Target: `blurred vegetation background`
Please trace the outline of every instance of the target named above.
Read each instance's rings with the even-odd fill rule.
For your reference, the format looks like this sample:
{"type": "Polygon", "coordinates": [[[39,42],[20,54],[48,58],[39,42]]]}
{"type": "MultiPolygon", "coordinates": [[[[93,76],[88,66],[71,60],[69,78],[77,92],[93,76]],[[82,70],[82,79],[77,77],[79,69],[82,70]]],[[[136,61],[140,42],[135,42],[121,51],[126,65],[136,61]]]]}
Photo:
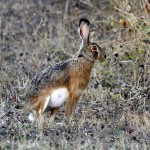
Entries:
{"type": "MultiPolygon", "coordinates": [[[[1,0],[0,3],[0,145],[1,149],[95,149],[142,149],[146,150],[150,148],[150,0],[82,0],[29,0],[1,0]],[[74,57],[78,51],[81,41],[78,34],[78,22],[83,16],[91,21],[91,36],[92,40],[98,43],[107,53],[107,59],[103,64],[96,63],[91,76],[91,81],[87,89],[84,93],[79,103],[74,117],[70,124],[63,126],[56,125],[52,128],[48,123],[49,114],[44,114],[46,125],[40,131],[37,123],[32,124],[27,120],[28,112],[24,110],[25,102],[25,88],[27,83],[37,74],[42,70],[59,62],[74,57]]],[[[57,115],[56,122],[62,122],[65,106],[64,106],[57,115]]]]}

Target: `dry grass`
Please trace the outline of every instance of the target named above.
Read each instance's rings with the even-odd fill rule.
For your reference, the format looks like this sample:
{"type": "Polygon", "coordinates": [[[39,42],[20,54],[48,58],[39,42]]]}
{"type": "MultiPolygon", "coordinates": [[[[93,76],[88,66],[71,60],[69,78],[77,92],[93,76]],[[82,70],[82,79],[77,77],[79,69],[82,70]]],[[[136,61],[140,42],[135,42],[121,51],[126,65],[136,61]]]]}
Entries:
{"type": "Polygon", "coordinates": [[[35,1],[23,1],[17,0],[15,1],[0,1],[0,34],[1,38],[0,43],[0,121],[0,149],[57,149],[117,149],[148,150],[150,147],[150,61],[150,23],[149,16],[150,4],[145,0],[136,0],[130,1],[126,0],[104,1],[99,2],[98,0],[72,2],[67,0],[47,1],[43,1],[39,0],[35,1]],[[64,122],[63,126],[58,125],[50,126],[48,123],[49,114],[44,114],[45,125],[41,128],[37,123],[32,124],[27,120],[28,112],[24,110],[25,100],[25,86],[32,78],[36,74],[47,67],[52,65],[60,61],[73,57],[78,50],[80,44],[80,40],[78,34],[78,20],[82,17],[86,17],[92,21],[92,39],[98,42],[101,47],[106,49],[107,53],[107,58],[106,62],[102,64],[96,63],[91,76],[91,81],[87,89],[84,93],[79,103],[74,117],[70,123],[63,121],[65,106],[62,107],[56,118],[56,123],[64,122]]]}

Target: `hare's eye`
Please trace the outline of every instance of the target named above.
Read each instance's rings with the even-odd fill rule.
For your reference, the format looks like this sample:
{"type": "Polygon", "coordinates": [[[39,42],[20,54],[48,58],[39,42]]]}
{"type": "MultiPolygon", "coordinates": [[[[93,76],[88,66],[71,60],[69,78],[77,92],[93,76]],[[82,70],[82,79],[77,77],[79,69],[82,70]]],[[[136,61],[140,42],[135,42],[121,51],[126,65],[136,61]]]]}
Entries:
{"type": "Polygon", "coordinates": [[[97,51],[98,49],[98,48],[96,45],[92,45],[91,49],[93,50],[91,51],[97,51]]]}

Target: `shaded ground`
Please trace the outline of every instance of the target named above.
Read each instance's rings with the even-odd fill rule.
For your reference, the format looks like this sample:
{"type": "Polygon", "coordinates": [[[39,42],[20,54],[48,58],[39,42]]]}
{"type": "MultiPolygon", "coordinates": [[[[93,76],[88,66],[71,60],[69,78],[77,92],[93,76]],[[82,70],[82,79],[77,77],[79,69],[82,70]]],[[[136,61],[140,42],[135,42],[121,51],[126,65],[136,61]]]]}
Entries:
{"type": "MultiPolygon", "coordinates": [[[[0,3],[0,88],[0,105],[0,143],[1,149],[89,149],[150,149],[150,91],[149,87],[150,83],[150,50],[149,42],[150,33],[148,12],[146,4],[143,0],[139,5],[134,1],[128,5],[119,1],[118,3],[94,0],[90,2],[80,1],[48,1],[44,0],[30,1],[22,1],[18,0],[14,1],[8,0],[7,2],[3,0],[0,3]],[[57,62],[71,58],[77,52],[80,45],[80,39],[78,33],[78,22],[81,17],[85,17],[91,20],[92,37],[94,41],[97,41],[101,47],[106,49],[107,53],[107,58],[106,62],[102,64],[96,63],[91,76],[91,81],[87,89],[84,93],[78,105],[74,118],[69,124],[50,126],[48,123],[49,114],[45,114],[45,124],[41,130],[36,123],[32,124],[27,120],[28,112],[24,110],[25,100],[25,85],[32,79],[35,74],[57,62]],[[126,12],[126,14],[116,10],[114,6],[126,12]],[[126,10],[128,6],[130,6],[132,10],[126,10]]],[[[65,109],[65,105],[57,115],[56,122],[58,123],[62,122],[65,109]]]]}

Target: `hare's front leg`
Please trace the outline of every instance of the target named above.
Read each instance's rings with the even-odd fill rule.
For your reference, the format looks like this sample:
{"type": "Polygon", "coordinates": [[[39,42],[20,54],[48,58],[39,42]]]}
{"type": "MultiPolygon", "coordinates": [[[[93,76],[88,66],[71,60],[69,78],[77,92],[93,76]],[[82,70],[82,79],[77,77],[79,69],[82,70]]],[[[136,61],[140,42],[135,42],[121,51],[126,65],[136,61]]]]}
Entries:
{"type": "Polygon", "coordinates": [[[73,116],[73,114],[75,111],[76,106],[78,101],[80,97],[81,96],[76,96],[72,97],[70,96],[67,101],[65,115],[66,117],[70,117],[72,114],[73,116]]]}

